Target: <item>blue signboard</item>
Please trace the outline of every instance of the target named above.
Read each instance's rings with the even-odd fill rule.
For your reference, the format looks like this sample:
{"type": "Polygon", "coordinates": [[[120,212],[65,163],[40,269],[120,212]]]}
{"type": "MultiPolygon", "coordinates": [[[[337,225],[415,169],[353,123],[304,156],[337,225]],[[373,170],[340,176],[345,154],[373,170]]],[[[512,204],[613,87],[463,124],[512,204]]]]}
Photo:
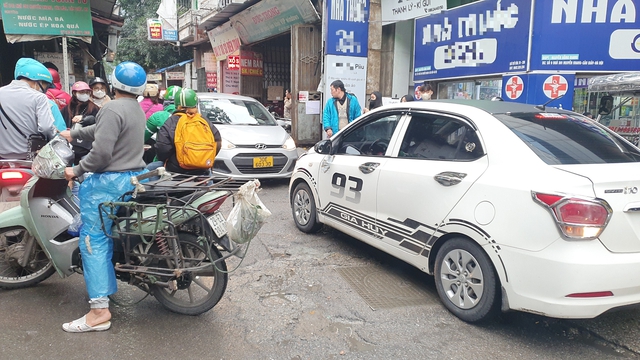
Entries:
{"type": "Polygon", "coordinates": [[[369,0],[328,0],[326,14],[323,16],[327,18],[326,53],[330,55],[344,55],[362,57],[367,57],[368,53],[369,4],[369,0]]]}
{"type": "Polygon", "coordinates": [[[576,1],[555,0],[551,1],[537,1],[535,7],[531,63],[531,70],[554,70],[582,72],[587,71],[619,71],[638,70],[640,57],[640,27],[637,22],[640,9],[640,0],[588,1],[584,0],[576,1]]]}
{"type": "Polygon", "coordinates": [[[417,19],[415,23],[416,32],[415,37],[414,82],[428,80],[522,71],[527,70],[527,56],[532,0],[487,0],[470,4],[462,7],[417,19]]]}
{"type": "Polygon", "coordinates": [[[571,109],[573,102],[573,95],[576,79],[574,74],[560,74],[556,73],[540,74],[514,74],[504,76],[502,82],[502,97],[504,101],[508,101],[538,105],[549,103],[549,107],[557,107],[567,109],[571,109]]]}

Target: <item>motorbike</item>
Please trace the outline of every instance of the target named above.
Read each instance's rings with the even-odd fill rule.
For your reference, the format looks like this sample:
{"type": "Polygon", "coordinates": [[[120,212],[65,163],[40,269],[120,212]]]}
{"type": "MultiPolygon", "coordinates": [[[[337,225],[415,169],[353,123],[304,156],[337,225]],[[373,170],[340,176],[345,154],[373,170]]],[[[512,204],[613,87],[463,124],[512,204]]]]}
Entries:
{"type": "Polygon", "coordinates": [[[20,192],[27,181],[31,178],[33,174],[31,170],[31,161],[23,160],[0,160],[0,202],[5,202],[18,201],[20,192]]]}
{"type": "MultiPolygon", "coordinates": [[[[239,186],[231,178],[216,182],[209,177],[166,174],[163,167],[130,179],[136,190],[123,195],[123,199],[131,197],[130,201],[118,201],[100,204],[100,219],[114,219],[110,236],[114,243],[113,261],[117,279],[137,287],[152,295],[166,308],[179,314],[198,315],[212,309],[224,294],[228,280],[226,260],[240,250],[228,240],[225,219],[219,208],[239,186]]],[[[79,208],[73,199],[66,180],[46,179],[33,176],[26,183],[20,197],[20,206],[0,213],[0,288],[17,289],[35,285],[57,272],[63,278],[82,271],[82,258],[78,248],[79,239],[68,231],[69,226],[79,217],[79,208]]]]}

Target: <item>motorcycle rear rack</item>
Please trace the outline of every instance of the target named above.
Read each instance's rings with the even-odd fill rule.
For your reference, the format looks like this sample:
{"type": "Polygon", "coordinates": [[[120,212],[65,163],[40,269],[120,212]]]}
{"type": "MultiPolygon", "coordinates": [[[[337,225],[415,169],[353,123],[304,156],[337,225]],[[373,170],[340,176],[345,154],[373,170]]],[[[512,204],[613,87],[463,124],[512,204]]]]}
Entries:
{"type": "Polygon", "coordinates": [[[135,187],[133,195],[146,192],[167,192],[200,191],[208,191],[219,190],[236,191],[247,181],[237,180],[231,177],[221,179],[217,177],[209,175],[189,175],[165,172],[163,167],[144,174],[131,178],[131,182],[135,187]],[[144,182],[144,180],[154,179],[149,181],[144,182]]]}
{"type": "MultiPolygon", "coordinates": [[[[129,201],[131,202],[107,202],[99,205],[99,211],[102,229],[106,236],[120,243],[124,252],[125,267],[135,267],[135,270],[122,270],[128,272],[136,272],[142,274],[162,276],[171,276],[176,270],[185,271],[185,268],[175,269],[157,268],[151,273],[143,266],[133,265],[133,258],[142,258],[165,259],[179,265],[185,261],[179,248],[178,230],[184,222],[197,218],[200,222],[198,229],[208,229],[207,218],[196,208],[192,207],[188,204],[176,206],[161,204],[145,204],[129,201]],[[142,254],[133,252],[133,241],[136,237],[146,246],[152,246],[154,242],[159,249],[160,254],[142,254]],[[115,227],[112,234],[105,232],[105,216],[114,221],[115,227]],[[143,217],[142,212],[151,207],[156,208],[155,215],[143,217]],[[122,211],[115,212],[116,207],[124,210],[127,215],[121,215],[122,211]],[[175,224],[181,218],[186,220],[182,223],[175,224]]],[[[206,236],[206,242],[212,247],[215,243],[206,236]]],[[[218,259],[213,264],[223,259],[218,259]]]]}

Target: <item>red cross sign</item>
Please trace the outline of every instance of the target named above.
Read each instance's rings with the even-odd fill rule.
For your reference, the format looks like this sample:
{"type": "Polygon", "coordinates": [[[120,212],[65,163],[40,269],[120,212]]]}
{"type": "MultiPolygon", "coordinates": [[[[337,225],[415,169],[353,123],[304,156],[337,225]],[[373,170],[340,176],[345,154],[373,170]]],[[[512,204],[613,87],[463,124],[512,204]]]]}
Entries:
{"type": "Polygon", "coordinates": [[[518,76],[512,76],[507,82],[505,88],[505,92],[508,98],[514,100],[519,98],[523,92],[524,88],[524,83],[522,79],[518,76]]]}
{"type": "Polygon", "coordinates": [[[552,75],[547,78],[544,82],[543,86],[543,90],[546,96],[551,99],[554,99],[565,94],[568,89],[568,82],[563,76],[559,75],[552,75]]]}

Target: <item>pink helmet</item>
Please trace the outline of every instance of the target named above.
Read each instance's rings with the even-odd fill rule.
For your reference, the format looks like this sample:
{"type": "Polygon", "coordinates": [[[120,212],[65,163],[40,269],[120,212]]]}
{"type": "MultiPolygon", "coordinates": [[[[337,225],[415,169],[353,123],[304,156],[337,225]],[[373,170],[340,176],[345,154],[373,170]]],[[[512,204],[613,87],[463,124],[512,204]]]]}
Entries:
{"type": "Polygon", "coordinates": [[[77,81],[79,82],[75,82],[72,86],[72,92],[75,91],[91,91],[91,89],[87,83],[82,81],[77,81]]]}

